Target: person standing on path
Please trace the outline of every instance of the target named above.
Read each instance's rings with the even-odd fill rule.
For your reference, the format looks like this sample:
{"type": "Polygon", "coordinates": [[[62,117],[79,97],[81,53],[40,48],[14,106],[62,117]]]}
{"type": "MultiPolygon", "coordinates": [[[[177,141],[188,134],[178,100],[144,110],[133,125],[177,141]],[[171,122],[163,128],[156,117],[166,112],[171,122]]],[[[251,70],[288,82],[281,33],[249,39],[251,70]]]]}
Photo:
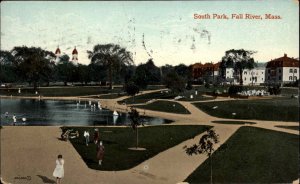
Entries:
{"type": "Polygon", "coordinates": [[[62,155],[58,155],[58,157],[56,161],[56,166],[54,170],[53,175],[56,179],[56,184],[61,184],[61,180],[64,176],[64,158],[63,160],[62,155]]]}
{"type": "Polygon", "coordinates": [[[13,118],[13,126],[15,126],[17,122],[16,116],[14,114],[12,118],[13,118]]]}
{"type": "Polygon", "coordinates": [[[84,131],[84,136],[86,141],[86,145],[87,147],[90,139],[89,138],[90,136],[89,131],[84,131]]]}
{"type": "Polygon", "coordinates": [[[94,134],[94,142],[96,145],[99,141],[99,139],[100,137],[98,128],[96,128],[94,134]]]}
{"type": "Polygon", "coordinates": [[[102,162],[104,155],[104,150],[105,152],[104,147],[101,140],[100,142],[99,140],[99,143],[97,145],[97,158],[99,166],[103,163],[102,162]]]}

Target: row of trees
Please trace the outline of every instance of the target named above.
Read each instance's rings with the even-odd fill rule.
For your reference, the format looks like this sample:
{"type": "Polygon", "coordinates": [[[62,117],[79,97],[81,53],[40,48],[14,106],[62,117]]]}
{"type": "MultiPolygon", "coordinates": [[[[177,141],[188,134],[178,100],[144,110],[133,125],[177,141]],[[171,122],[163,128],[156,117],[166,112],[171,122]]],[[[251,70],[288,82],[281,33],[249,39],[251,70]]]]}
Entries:
{"type": "Polygon", "coordinates": [[[0,79],[0,83],[6,83],[27,82],[35,88],[40,84],[44,84],[49,85],[50,82],[64,82],[65,86],[69,82],[81,82],[82,84],[86,84],[92,81],[95,82],[103,82],[108,80],[111,88],[113,83],[122,84],[132,83],[141,89],[145,88],[149,85],[158,84],[164,84],[171,88],[179,91],[183,89],[188,81],[192,80],[191,67],[181,64],[176,66],[166,65],[158,68],[154,63],[153,59],[150,59],[145,63],[135,66],[132,58],[132,54],[118,45],[110,44],[106,44],[104,45],[95,45],[92,51],[87,51],[88,56],[91,61],[89,65],[85,65],[81,64],[75,65],[70,61],[70,57],[67,55],[60,56],[58,62],[54,53],[40,48],[23,46],[21,47],[15,47],[10,51],[1,51],[0,62],[1,66],[0,79]]]}
{"type": "MultiPolygon", "coordinates": [[[[132,83],[140,89],[146,88],[149,84],[163,84],[174,91],[182,92],[187,87],[191,87],[191,83],[193,79],[192,74],[192,66],[188,66],[181,64],[176,66],[166,65],[158,68],[154,63],[153,59],[150,59],[145,63],[135,66],[130,52],[118,45],[112,44],[107,44],[101,45],[99,44],[94,46],[93,50],[87,51],[88,57],[91,61],[89,65],[81,65],[83,64],[74,65],[71,61],[68,55],[61,55],[58,62],[53,62],[57,59],[54,53],[40,48],[23,46],[21,47],[15,47],[10,51],[1,51],[0,63],[1,65],[0,82],[10,83],[19,82],[28,82],[36,88],[38,84],[45,83],[49,85],[50,82],[55,82],[60,81],[67,85],[67,82],[79,82],[86,84],[90,82],[104,82],[108,81],[111,88],[113,83],[122,84],[132,83]]],[[[239,76],[241,85],[243,84],[242,73],[244,69],[251,69],[256,66],[252,55],[256,52],[240,49],[238,50],[230,50],[226,51],[224,56],[220,65],[221,77],[225,78],[225,69],[231,66],[239,76]]]]}

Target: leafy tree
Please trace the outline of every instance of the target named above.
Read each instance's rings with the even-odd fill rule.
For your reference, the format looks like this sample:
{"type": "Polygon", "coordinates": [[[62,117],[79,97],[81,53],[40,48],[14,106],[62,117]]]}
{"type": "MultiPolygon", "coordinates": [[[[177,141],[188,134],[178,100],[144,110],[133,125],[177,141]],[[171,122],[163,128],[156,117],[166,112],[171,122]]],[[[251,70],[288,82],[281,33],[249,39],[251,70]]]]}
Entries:
{"type": "Polygon", "coordinates": [[[176,65],[174,68],[174,69],[179,76],[185,79],[189,79],[190,75],[190,72],[189,67],[183,64],[178,64],[180,65],[176,65]]]}
{"type": "Polygon", "coordinates": [[[61,56],[59,61],[57,65],[58,80],[63,81],[65,86],[67,85],[67,82],[71,82],[74,81],[74,77],[76,74],[76,67],[69,59],[71,58],[67,55],[65,54],[61,56]]]}
{"type": "Polygon", "coordinates": [[[22,80],[26,80],[30,83],[33,82],[34,87],[35,91],[37,88],[37,84],[42,78],[46,78],[49,77],[49,71],[51,70],[50,66],[50,62],[52,61],[55,56],[53,52],[46,51],[40,48],[32,47],[29,48],[25,46],[21,46],[23,47],[14,47],[11,52],[15,59],[16,60],[14,60],[19,72],[19,75],[24,79],[22,80]]]}
{"type": "Polygon", "coordinates": [[[132,55],[130,52],[118,45],[110,44],[105,44],[103,45],[99,44],[94,46],[93,51],[88,51],[87,50],[89,59],[91,59],[91,63],[102,65],[107,67],[110,85],[110,89],[112,89],[112,80],[113,70],[118,71],[120,70],[121,66],[126,65],[131,65],[133,64],[132,55]]]}
{"type": "Polygon", "coordinates": [[[87,84],[87,83],[91,81],[90,70],[90,68],[86,65],[78,64],[77,68],[78,74],[78,76],[79,82],[87,84]]]}
{"type": "Polygon", "coordinates": [[[105,66],[92,63],[91,63],[88,65],[90,73],[91,81],[98,82],[103,81],[107,81],[106,78],[107,80],[107,75],[105,74],[107,70],[105,67],[105,66]]]}
{"type": "Polygon", "coordinates": [[[162,74],[162,78],[163,80],[166,76],[168,74],[172,72],[174,72],[174,67],[171,65],[165,64],[167,65],[165,65],[161,67],[162,74]]]}
{"type": "Polygon", "coordinates": [[[212,184],[213,180],[212,160],[212,154],[214,150],[214,144],[218,143],[219,141],[219,136],[220,135],[216,134],[215,130],[211,129],[208,129],[205,134],[201,137],[198,144],[194,144],[194,145],[190,147],[184,146],[184,148],[187,154],[191,156],[191,155],[196,154],[194,155],[201,154],[207,154],[208,158],[209,156],[210,161],[211,177],[210,175],[211,180],[210,183],[212,184]]]}
{"type": "Polygon", "coordinates": [[[131,125],[136,134],[136,148],[138,148],[138,126],[143,125],[138,111],[135,108],[131,107],[131,111],[129,113],[129,117],[131,121],[131,125]]]}
{"type": "Polygon", "coordinates": [[[15,82],[18,80],[17,69],[15,65],[14,64],[14,58],[10,52],[8,51],[4,51],[0,50],[0,82],[15,82]]]}
{"type": "Polygon", "coordinates": [[[160,69],[156,66],[155,65],[152,59],[149,59],[145,64],[141,64],[136,68],[134,80],[137,85],[142,88],[146,88],[148,84],[158,84],[161,80],[160,69]]]}
{"type": "Polygon", "coordinates": [[[134,82],[130,81],[124,85],[124,88],[127,94],[131,96],[133,96],[133,102],[134,100],[134,96],[139,93],[139,88],[134,82]]]}
{"type": "Polygon", "coordinates": [[[233,49],[232,49],[225,52],[225,56],[223,56],[220,66],[221,67],[223,71],[221,72],[224,76],[225,72],[224,71],[227,67],[231,67],[235,69],[233,70],[240,75],[239,76],[240,85],[244,85],[243,84],[242,74],[244,69],[253,69],[256,65],[252,56],[257,51],[250,51],[242,49],[237,50],[233,49]]]}
{"type": "Polygon", "coordinates": [[[167,88],[171,89],[172,92],[176,93],[183,92],[185,88],[185,80],[176,73],[174,69],[173,71],[167,74],[164,78],[164,84],[165,84],[167,88]]]}

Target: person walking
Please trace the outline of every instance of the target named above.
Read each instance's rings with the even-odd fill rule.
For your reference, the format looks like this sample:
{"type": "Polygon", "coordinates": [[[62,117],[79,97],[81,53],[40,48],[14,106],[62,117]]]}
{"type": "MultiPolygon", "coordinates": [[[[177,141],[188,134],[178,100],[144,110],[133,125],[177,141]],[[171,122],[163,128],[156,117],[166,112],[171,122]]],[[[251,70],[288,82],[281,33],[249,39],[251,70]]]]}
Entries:
{"type": "Polygon", "coordinates": [[[13,115],[12,119],[13,117],[13,126],[15,126],[17,122],[17,119],[15,115],[13,115]]]}
{"type": "Polygon", "coordinates": [[[96,128],[94,134],[94,142],[96,145],[99,141],[100,136],[98,128],[96,128]]]}
{"type": "Polygon", "coordinates": [[[90,136],[89,131],[84,131],[84,136],[86,141],[86,145],[87,147],[90,139],[89,138],[90,136]]]}
{"type": "Polygon", "coordinates": [[[101,140],[100,142],[99,140],[99,143],[97,145],[97,156],[96,154],[99,166],[103,163],[102,162],[104,155],[105,150],[103,145],[101,140]]]}
{"type": "Polygon", "coordinates": [[[56,166],[54,170],[53,175],[56,179],[56,184],[61,184],[61,180],[64,176],[64,158],[63,160],[62,155],[58,155],[56,162],[56,166]]]}

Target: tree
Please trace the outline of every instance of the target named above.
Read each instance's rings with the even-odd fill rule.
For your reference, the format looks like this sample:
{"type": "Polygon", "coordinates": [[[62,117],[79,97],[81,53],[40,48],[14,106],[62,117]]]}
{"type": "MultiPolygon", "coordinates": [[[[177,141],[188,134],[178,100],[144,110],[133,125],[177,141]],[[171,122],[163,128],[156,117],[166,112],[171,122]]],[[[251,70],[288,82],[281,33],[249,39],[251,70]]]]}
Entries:
{"type": "Polygon", "coordinates": [[[69,61],[70,57],[67,55],[65,54],[61,56],[59,61],[57,65],[57,71],[58,79],[61,81],[63,81],[65,86],[67,85],[67,82],[75,81],[73,77],[76,75],[76,67],[73,63],[69,61]]]}
{"type": "Polygon", "coordinates": [[[86,65],[78,64],[77,68],[78,78],[79,80],[82,84],[85,83],[85,85],[89,82],[91,81],[90,70],[90,68],[86,65]]]}
{"type": "Polygon", "coordinates": [[[133,100],[134,102],[134,97],[138,92],[139,94],[139,88],[134,82],[130,81],[129,82],[125,84],[124,88],[127,94],[131,96],[133,96],[133,100]]]}
{"type": "Polygon", "coordinates": [[[214,144],[218,143],[219,141],[219,136],[220,135],[216,134],[215,130],[211,129],[207,129],[205,134],[200,138],[199,143],[200,144],[194,144],[194,145],[190,147],[184,146],[184,148],[187,154],[191,156],[191,155],[196,154],[194,155],[201,154],[207,154],[208,158],[209,157],[211,169],[210,176],[210,183],[212,184],[213,180],[212,159],[212,154],[214,150],[214,144]]]}
{"type": "Polygon", "coordinates": [[[108,73],[110,85],[110,89],[112,89],[112,81],[113,69],[117,71],[119,71],[122,65],[131,65],[133,64],[132,55],[130,52],[118,45],[111,44],[107,44],[101,45],[99,44],[94,46],[93,51],[87,51],[88,55],[88,58],[91,59],[91,63],[102,65],[106,66],[108,69],[108,73]]]}
{"type": "Polygon", "coordinates": [[[43,77],[45,78],[49,77],[49,71],[51,70],[50,63],[54,58],[55,54],[51,52],[47,51],[44,50],[40,48],[32,47],[29,48],[25,46],[21,46],[23,47],[14,47],[11,52],[15,59],[16,60],[14,60],[19,72],[19,75],[24,79],[22,80],[26,80],[30,83],[33,82],[34,87],[35,91],[37,88],[37,84],[43,77]]]}
{"type": "Polygon", "coordinates": [[[138,86],[142,88],[146,88],[148,84],[157,84],[161,81],[161,77],[160,70],[157,66],[156,67],[152,59],[150,59],[144,64],[140,64],[136,69],[134,78],[135,82],[138,86]]]}
{"type": "Polygon", "coordinates": [[[252,56],[257,51],[250,51],[242,49],[237,50],[233,49],[232,49],[225,52],[225,56],[223,56],[222,61],[220,65],[223,70],[222,72],[224,75],[224,70],[228,67],[233,67],[235,72],[239,74],[239,77],[240,85],[244,85],[243,84],[242,74],[244,69],[253,69],[256,65],[252,56]]]}
{"type": "Polygon", "coordinates": [[[10,52],[8,51],[4,51],[0,50],[0,83],[3,82],[16,82],[18,79],[18,75],[16,74],[17,70],[16,66],[14,64],[14,58],[10,52]]]}
{"type": "Polygon", "coordinates": [[[163,82],[166,86],[167,88],[171,89],[171,91],[175,93],[182,92],[183,92],[185,88],[185,83],[187,82],[174,71],[176,70],[173,70],[173,71],[167,74],[164,78],[163,82]]]}
{"type": "Polygon", "coordinates": [[[142,124],[143,125],[141,121],[139,113],[135,108],[131,107],[131,111],[129,113],[129,117],[131,121],[131,125],[136,134],[136,150],[138,147],[138,126],[142,124]]]}

